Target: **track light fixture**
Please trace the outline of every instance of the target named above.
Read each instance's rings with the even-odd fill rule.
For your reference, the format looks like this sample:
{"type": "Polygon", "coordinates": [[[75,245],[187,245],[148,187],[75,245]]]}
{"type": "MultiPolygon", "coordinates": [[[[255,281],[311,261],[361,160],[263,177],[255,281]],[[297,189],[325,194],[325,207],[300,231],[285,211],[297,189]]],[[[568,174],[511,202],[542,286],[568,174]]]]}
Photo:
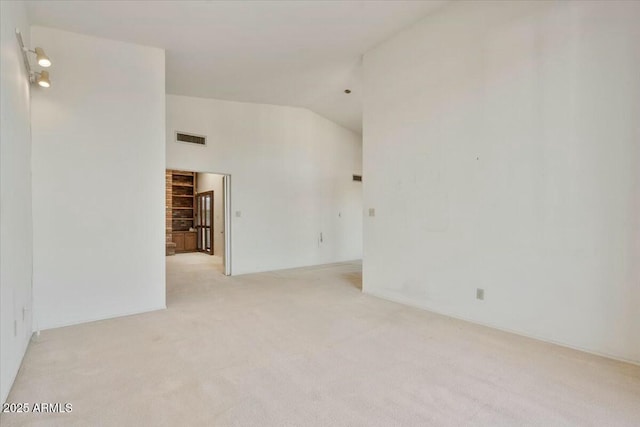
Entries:
{"type": "Polygon", "coordinates": [[[27,53],[31,53],[35,54],[37,63],[40,66],[46,68],[50,67],[52,63],[50,59],[41,47],[36,47],[32,50],[25,48],[21,33],[17,28],[16,30],[16,36],[23,56],[23,60],[31,83],[36,83],[40,86],[46,88],[51,86],[49,75],[49,72],[44,70],[38,71],[32,69],[28,58],[27,53]]]}
{"type": "Polygon", "coordinates": [[[47,55],[45,53],[43,49],[39,47],[36,47],[34,51],[31,51],[36,54],[36,58],[39,65],[46,68],[51,66],[51,62],[47,55]]]}
{"type": "Polygon", "coordinates": [[[49,79],[49,75],[48,71],[44,71],[38,72],[36,73],[37,77],[36,76],[36,81],[38,85],[45,88],[49,88],[51,85],[51,83],[49,79]]]}

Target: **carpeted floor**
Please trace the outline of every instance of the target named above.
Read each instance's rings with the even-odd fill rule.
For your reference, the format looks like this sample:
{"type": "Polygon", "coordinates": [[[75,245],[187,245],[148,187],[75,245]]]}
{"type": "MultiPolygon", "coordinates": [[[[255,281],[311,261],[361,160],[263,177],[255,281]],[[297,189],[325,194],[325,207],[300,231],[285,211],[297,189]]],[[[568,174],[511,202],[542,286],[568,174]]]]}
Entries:
{"type": "Polygon", "coordinates": [[[168,310],[46,331],[32,341],[8,402],[72,402],[73,412],[58,414],[1,414],[1,426],[30,425],[121,426],[495,426],[533,425],[542,426],[579,425],[608,426],[640,426],[640,367],[610,360],[415,309],[360,293],[360,264],[351,263],[234,277],[222,277],[212,258],[197,259],[194,254],[168,257],[168,310]]]}

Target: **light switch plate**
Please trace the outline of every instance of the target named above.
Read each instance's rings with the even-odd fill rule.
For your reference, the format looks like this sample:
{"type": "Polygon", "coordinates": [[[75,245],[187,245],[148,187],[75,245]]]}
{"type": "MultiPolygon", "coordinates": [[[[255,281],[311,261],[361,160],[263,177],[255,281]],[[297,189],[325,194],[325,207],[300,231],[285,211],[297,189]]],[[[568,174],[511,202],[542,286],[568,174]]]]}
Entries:
{"type": "Polygon", "coordinates": [[[375,208],[369,208],[368,213],[369,211],[369,216],[371,217],[375,217],[375,208]]]}

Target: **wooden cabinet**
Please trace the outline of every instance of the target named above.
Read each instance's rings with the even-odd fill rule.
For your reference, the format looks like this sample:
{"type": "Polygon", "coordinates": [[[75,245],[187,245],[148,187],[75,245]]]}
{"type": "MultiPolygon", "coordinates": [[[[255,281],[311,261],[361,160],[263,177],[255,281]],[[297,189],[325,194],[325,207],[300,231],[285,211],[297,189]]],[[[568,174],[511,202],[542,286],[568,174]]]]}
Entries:
{"type": "Polygon", "coordinates": [[[186,232],[184,237],[185,251],[196,251],[197,249],[197,237],[196,232],[186,232]]]}
{"type": "Polygon", "coordinates": [[[184,252],[185,250],[185,233],[179,232],[174,232],[172,233],[173,241],[176,245],[175,250],[177,252],[184,252]]]}
{"type": "Polygon", "coordinates": [[[175,251],[178,252],[192,252],[197,250],[197,233],[188,231],[184,232],[178,231],[179,232],[174,231],[172,234],[173,238],[173,242],[176,244],[175,251]]]}

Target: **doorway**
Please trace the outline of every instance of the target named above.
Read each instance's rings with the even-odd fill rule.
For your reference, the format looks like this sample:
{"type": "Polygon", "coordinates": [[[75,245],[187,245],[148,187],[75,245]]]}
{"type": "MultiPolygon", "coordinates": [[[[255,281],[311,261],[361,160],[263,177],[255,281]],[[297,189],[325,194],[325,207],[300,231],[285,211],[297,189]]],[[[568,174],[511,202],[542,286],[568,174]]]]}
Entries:
{"type": "Polygon", "coordinates": [[[231,275],[231,232],[230,175],[192,171],[169,169],[166,172],[166,255],[172,257],[167,260],[167,264],[179,268],[190,268],[209,269],[225,275],[231,275]]]}
{"type": "Polygon", "coordinates": [[[196,218],[197,246],[198,251],[206,253],[210,255],[214,255],[214,190],[196,194],[196,218]]]}

